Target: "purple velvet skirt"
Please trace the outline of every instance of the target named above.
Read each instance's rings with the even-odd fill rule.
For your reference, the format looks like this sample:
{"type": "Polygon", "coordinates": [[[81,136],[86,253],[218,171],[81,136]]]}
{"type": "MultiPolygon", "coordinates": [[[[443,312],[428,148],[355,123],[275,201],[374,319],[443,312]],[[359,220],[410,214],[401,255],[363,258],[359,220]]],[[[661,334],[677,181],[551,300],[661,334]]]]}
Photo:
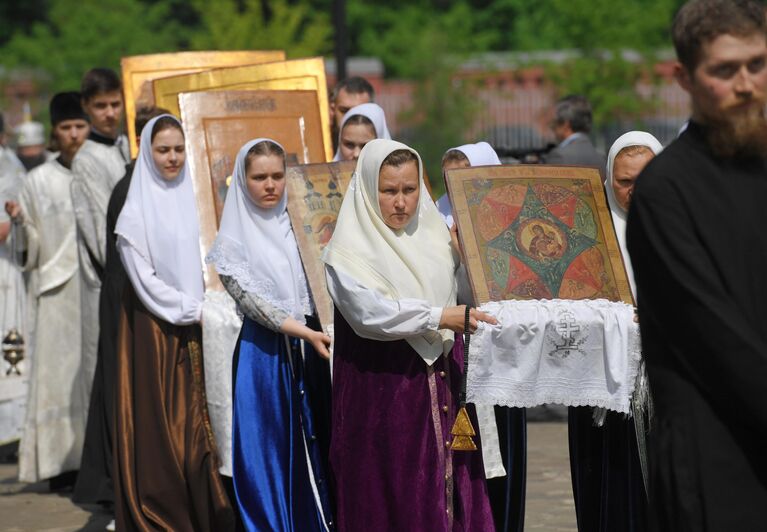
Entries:
{"type": "MultiPolygon", "coordinates": [[[[332,432],[330,454],[331,477],[337,504],[336,521],[339,531],[380,530],[417,531],[494,531],[480,451],[464,452],[450,450],[451,430],[458,409],[458,394],[463,363],[463,342],[458,337],[449,358],[442,356],[430,368],[405,340],[385,342],[358,337],[336,310],[332,403],[332,432]]],[[[475,429],[478,423],[470,404],[469,410],[475,429]]]]}

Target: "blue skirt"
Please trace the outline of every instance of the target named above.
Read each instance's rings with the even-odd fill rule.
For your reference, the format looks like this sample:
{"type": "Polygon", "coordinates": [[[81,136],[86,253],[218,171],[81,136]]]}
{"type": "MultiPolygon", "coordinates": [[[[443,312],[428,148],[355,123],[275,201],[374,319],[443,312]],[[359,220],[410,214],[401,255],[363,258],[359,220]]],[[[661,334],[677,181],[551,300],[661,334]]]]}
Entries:
{"type": "MultiPolygon", "coordinates": [[[[320,451],[305,390],[300,340],[271,331],[246,317],[233,359],[233,477],[238,506],[244,525],[249,530],[304,531],[333,529],[326,478],[321,470],[320,451]],[[316,494],[310,479],[310,466],[315,480],[316,494]]],[[[313,350],[309,344],[305,344],[305,351],[313,350]]]]}

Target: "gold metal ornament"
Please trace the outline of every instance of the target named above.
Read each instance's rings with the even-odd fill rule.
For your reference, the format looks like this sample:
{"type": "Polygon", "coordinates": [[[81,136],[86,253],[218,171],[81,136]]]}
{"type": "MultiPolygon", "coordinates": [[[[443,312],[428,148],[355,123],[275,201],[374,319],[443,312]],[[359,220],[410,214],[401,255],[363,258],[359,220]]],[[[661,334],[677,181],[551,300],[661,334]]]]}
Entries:
{"type": "Polygon", "coordinates": [[[3,339],[2,343],[3,359],[11,365],[6,372],[7,376],[12,374],[21,375],[21,373],[17,366],[24,358],[25,345],[23,337],[17,329],[13,328],[8,333],[3,339]]]}
{"type": "Polygon", "coordinates": [[[453,438],[451,445],[451,449],[455,451],[475,451],[478,449],[473,439],[476,434],[465,407],[461,407],[457,415],[455,422],[451,431],[453,438]]]}

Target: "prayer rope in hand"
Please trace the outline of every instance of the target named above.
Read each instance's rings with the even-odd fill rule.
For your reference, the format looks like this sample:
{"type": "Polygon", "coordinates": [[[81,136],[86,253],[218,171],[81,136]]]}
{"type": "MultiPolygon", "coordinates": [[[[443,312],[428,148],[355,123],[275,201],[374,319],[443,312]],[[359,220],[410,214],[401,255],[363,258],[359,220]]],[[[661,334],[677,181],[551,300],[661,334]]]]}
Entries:
{"type": "Polygon", "coordinates": [[[465,310],[464,333],[464,364],[459,400],[460,407],[464,407],[466,403],[468,366],[469,362],[469,350],[471,333],[470,332],[470,320],[471,306],[466,305],[465,310]]]}

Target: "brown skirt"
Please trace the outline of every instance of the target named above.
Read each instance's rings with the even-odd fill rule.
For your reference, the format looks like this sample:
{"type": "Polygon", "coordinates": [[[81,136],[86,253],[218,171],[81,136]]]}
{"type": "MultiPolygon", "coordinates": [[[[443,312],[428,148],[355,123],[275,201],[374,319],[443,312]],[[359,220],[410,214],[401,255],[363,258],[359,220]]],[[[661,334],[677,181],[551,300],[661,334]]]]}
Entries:
{"type": "Polygon", "coordinates": [[[234,515],[218,471],[218,461],[205,400],[202,355],[200,347],[201,331],[199,325],[181,326],[172,325],[152,315],[138,299],[129,283],[124,294],[118,341],[114,451],[115,512],[117,530],[225,531],[234,529],[234,515]]]}

